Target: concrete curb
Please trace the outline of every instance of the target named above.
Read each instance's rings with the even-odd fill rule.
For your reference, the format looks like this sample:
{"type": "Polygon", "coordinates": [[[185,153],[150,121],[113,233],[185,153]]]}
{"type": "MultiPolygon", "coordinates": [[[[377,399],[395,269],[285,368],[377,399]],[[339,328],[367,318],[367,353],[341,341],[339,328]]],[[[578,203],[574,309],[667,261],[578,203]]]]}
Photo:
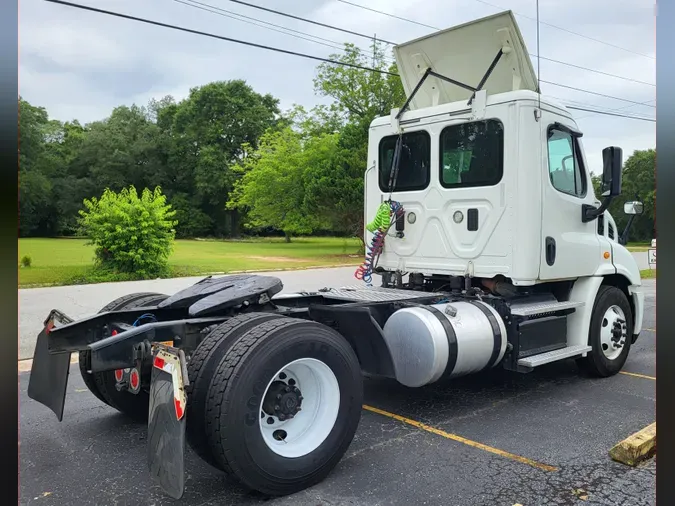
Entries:
{"type": "Polygon", "coordinates": [[[612,459],[618,462],[634,467],[656,454],[656,422],[635,433],[616,445],[610,450],[609,454],[612,459]]]}

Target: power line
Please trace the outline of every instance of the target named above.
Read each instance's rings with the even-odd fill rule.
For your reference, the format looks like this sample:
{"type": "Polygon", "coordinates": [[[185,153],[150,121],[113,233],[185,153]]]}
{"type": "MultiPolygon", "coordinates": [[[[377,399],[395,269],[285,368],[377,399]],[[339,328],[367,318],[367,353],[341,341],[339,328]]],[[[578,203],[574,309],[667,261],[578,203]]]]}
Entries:
{"type": "MultiPolygon", "coordinates": [[[[332,25],[317,22],[310,19],[300,17],[280,11],[267,8],[239,0],[229,0],[229,1],[257,9],[288,17],[332,29],[348,33],[371,40],[374,38],[368,35],[345,29],[332,25]]],[[[651,83],[613,74],[582,66],[542,56],[541,59],[554,63],[614,78],[655,87],[656,85],[651,83]]],[[[399,19],[424,26],[436,30],[442,30],[432,26],[419,23],[415,21],[403,18],[387,13],[346,1],[344,3],[399,19]]],[[[377,39],[390,45],[396,45],[399,43],[383,40],[385,39],[377,39]]],[[[536,55],[530,54],[531,57],[539,57],[536,55]]],[[[306,33],[298,32],[307,35],[306,33]]]]}
{"type": "MultiPolygon", "coordinates": [[[[372,40],[372,36],[367,35],[346,29],[337,27],[287,13],[264,7],[239,0],[228,0],[232,2],[253,8],[273,13],[279,15],[302,21],[335,30],[372,40]]],[[[390,45],[396,45],[396,43],[379,38],[380,41],[390,45]]]]}
{"type": "MultiPolygon", "coordinates": [[[[572,90],[603,97],[621,101],[638,105],[646,105],[646,104],[628,99],[623,98],[592,91],[579,88],[567,85],[552,82],[544,80],[540,80],[540,82],[572,90]]],[[[650,107],[656,107],[654,106],[647,106],[650,107]]]]}
{"type": "MultiPolygon", "coordinates": [[[[656,99],[653,99],[646,101],[639,104],[629,104],[629,105],[618,108],[614,108],[607,110],[610,112],[617,112],[624,111],[631,108],[638,106],[636,105],[646,106],[652,102],[656,102],[656,99]]],[[[579,120],[580,119],[589,117],[589,115],[584,115],[577,118],[575,119],[579,120]]],[[[585,104],[583,105],[587,105],[589,104],[585,104]]]]}
{"type": "Polygon", "coordinates": [[[638,120],[652,122],[656,122],[656,120],[651,118],[642,117],[604,111],[594,110],[586,108],[576,107],[578,106],[567,105],[566,107],[569,109],[583,111],[597,114],[606,115],[625,118],[638,120]]]}
{"type": "MultiPolygon", "coordinates": [[[[618,49],[646,58],[655,59],[653,56],[648,55],[631,50],[615,44],[591,37],[547,22],[539,21],[539,23],[586,39],[618,49]]],[[[473,0],[475,1],[504,11],[504,7],[482,0],[473,0]]],[[[536,21],[536,18],[514,11],[512,12],[517,15],[524,18],[536,21]]]]}
{"type": "MultiPolygon", "coordinates": [[[[283,26],[252,17],[244,15],[205,3],[194,0],[172,0],[175,2],[211,13],[244,22],[280,33],[319,44],[339,50],[344,50],[344,46],[342,43],[283,26]]],[[[383,56],[383,59],[393,63],[394,59],[390,57],[383,56]]],[[[365,51],[363,48],[356,46],[360,51],[365,51]]]]}
{"type": "MultiPolygon", "coordinates": [[[[610,77],[655,87],[657,85],[647,82],[641,81],[626,77],[604,72],[574,64],[541,56],[540,59],[582,70],[591,72],[610,77]]],[[[430,28],[436,30],[441,30],[440,28],[425,24],[412,20],[400,17],[387,12],[381,11],[368,7],[350,2],[346,0],[337,0],[343,3],[347,4],[366,10],[378,13],[387,16],[430,28]]],[[[536,58],[539,56],[530,53],[531,57],[536,58]]],[[[541,24],[546,24],[548,23],[541,22],[541,24]]]]}
{"type": "MultiPolygon", "coordinates": [[[[134,21],[199,35],[244,45],[305,58],[348,67],[399,77],[399,74],[380,69],[377,69],[316,56],[250,42],[178,26],[106,10],[60,0],[44,0],[44,1],[65,6],[134,21]]],[[[582,110],[599,114],[605,114],[616,116],[618,114],[588,109],[584,109],[577,107],[569,107],[572,109],[582,110]]],[[[655,121],[650,119],[627,115],[618,115],[620,116],[638,120],[651,121],[655,121]]],[[[634,102],[639,105],[643,105],[642,103],[634,102]]]]}
{"type": "Polygon", "coordinates": [[[549,58],[543,56],[539,57],[540,56],[534,54],[530,54],[531,57],[536,58],[554,63],[560,64],[574,68],[595,73],[606,76],[640,84],[649,85],[647,86],[656,87],[656,84],[651,83],[609,73],[593,69],[562,61],[549,58]]]}
{"type": "MultiPolygon", "coordinates": [[[[641,56],[652,59],[656,59],[654,57],[625,48],[608,42],[593,38],[553,24],[540,21],[541,24],[584,38],[596,42],[641,56]]],[[[393,14],[378,10],[362,5],[345,0],[336,0],[339,2],[387,16],[414,24],[438,30],[440,29],[417,21],[397,16],[393,14]]],[[[484,0],[474,0],[474,1],[497,8],[503,11],[503,7],[488,2],[484,0]]],[[[517,15],[524,18],[536,21],[536,18],[531,17],[514,11],[513,12],[517,15]]]]}
{"type": "Polygon", "coordinates": [[[363,66],[316,56],[250,42],[209,33],[138,17],[92,7],[60,0],[42,0],[48,2],[107,15],[172,29],[244,45],[291,55],[324,62],[346,66],[363,70],[373,71],[393,76],[399,75],[385,70],[371,68],[363,66]]]}
{"type": "Polygon", "coordinates": [[[211,13],[223,16],[232,19],[244,22],[280,33],[323,45],[329,47],[336,49],[344,49],[338,45],[339,43],[325,39],[320,39],[328,42],[328,43],[294,34],[286,32],[282,30],[296,31],[290,29],[251,18],[229,11],[198,2],[185,1],[181,0],[172,0],[175,2],[211,13]],[[240,16],[247,19],[241,19],[235,16],[240,16]],[[282,28],[277,30],[275,27],[282,28]],[[264,26],[267,24],[272,26],[264,26]]]}
{"type": "Polygon", "coordinates": [[[436,30],[441,30],[433,26],[429,25],[413,20],[405,18],[389,13],[385,12],[362,5],[361,5],[344,0],[338,0],[339,2],[354,6],[361,9],[366,10],[404,21],[421,26],[429,28],[436,30]]]}

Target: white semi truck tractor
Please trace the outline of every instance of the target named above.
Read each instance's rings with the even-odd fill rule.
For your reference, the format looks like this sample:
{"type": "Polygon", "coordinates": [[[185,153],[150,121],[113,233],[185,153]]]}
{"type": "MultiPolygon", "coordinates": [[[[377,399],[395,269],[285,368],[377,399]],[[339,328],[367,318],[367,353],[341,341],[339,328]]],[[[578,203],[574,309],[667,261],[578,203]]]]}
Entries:
{"type": "MultiPolygon", "coordinates": [[[[94,316],[76,321],[53,309],[37,341],[28,395],[53,410],[62,421],[71,352],[79,352],[79,369],[86,386],[102,402],[148,424],[149,473],[170,496],[180,498],[184,490],[185,442],[204,460],[250,488],[273,496],[293,493],[322,481],[340,460],[357,430],[363,400],[362,373],[389,378],[413,389],[451,378],[501,367],[521,374],[560,360],[574,359],[591,374],[605,378],[620,372],[642,327],[644,300],[639,269],[606,207],[621,192],[621,149],[612,146],[603,150],[602,194],[595,195],[579,128],[566,106],[539,93],[536,75],[512,13],[508,11],[395,46],[394,52],[408,101],[388,116],[375,119],[370,127],[365,187],[366,259],[356,272],[356,285],[281,295],[282,282],[273,276],[237,275],[206,279],[176,294],[135,293],[113,301],[94,316]]],[[[629,202],[623,211],[640,215],[641,202],[629,202]]]]}

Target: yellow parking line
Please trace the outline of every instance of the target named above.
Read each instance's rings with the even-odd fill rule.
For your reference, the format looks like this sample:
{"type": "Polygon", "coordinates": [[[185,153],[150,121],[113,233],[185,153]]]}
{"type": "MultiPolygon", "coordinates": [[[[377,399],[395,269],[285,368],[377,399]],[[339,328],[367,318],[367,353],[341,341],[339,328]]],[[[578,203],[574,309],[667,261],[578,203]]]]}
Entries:
{"type": "Polygon", "coordinates": [[[622,374],[651,380],[656,380],[656,377],[646,375],[635,373],[628,372],[624,371],[620,371],[620,374],[622,374]]]}
{"type": "Polygon", "coordinates": [[[444,431],[414,420],[370,406],[364,405],[364,409],[399,421],[437,435],[495,454],[505,458],[511,459],[536,468],[547,471],[557,471],[557,468],[549,465],[540,463],[524,457],[517,455],[480,443],[444,431]]]}

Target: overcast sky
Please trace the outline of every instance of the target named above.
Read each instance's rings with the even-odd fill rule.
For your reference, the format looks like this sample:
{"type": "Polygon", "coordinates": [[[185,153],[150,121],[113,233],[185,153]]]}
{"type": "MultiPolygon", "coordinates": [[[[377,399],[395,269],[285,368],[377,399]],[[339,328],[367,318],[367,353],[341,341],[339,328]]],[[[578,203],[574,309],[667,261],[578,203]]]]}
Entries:
{"type": "MultiPolygon", "coordinates": [[[[312,80],[318,62],[66,7],[41,0],[19,0],[19,91],[26,101],[46,107],[51,117],[61,120],[78,119],[82,123],[105,118],[116,105],[147,104],[149,99],[172,95],[178,100],[187,96],[190,88],[218,80],[245,79],[256,91],[276,95],[285,109],[295,103],[310,107],[325,100],[314,95],[312,80]]],[[[540,39],[541,56],[648,83],[655,83],[655,28],[653,3],[643,0],[540,0],[540,39]],[[604,42],[590,40],[569,31],[604,42]]],[[[182,4],[177,0],[70,0],[74,2],[226,36],[326,57],[337,49],[294,37],[182,4]]],[[[529,52],[536,55],[536,0],[349,0],[356,3],[442,29],[508,9],[513,10],[529,52]]],[[[655,91],[654,87],[541,60],[541,79],[649,105],[637,105],[542,83],[542,91],[557,98],[604,109],[621,109],[621,113],[654,117],[655,91]]],[[[245,0],[252,3],[400,43],[430,33],[435,30],[365,10],[334,0],[245,0]]],[[[601,172],[601,150],[608,145],[622,146],[625,159],[636,149],[655,148],[655,123],[573,111],[584,134],[584,146],[593,172],[601,172]]],[[[349,41],[367,49],[368,40],[222,0],[197,0],[216,7],[335,41],[339,44],[349,41]]]]}

